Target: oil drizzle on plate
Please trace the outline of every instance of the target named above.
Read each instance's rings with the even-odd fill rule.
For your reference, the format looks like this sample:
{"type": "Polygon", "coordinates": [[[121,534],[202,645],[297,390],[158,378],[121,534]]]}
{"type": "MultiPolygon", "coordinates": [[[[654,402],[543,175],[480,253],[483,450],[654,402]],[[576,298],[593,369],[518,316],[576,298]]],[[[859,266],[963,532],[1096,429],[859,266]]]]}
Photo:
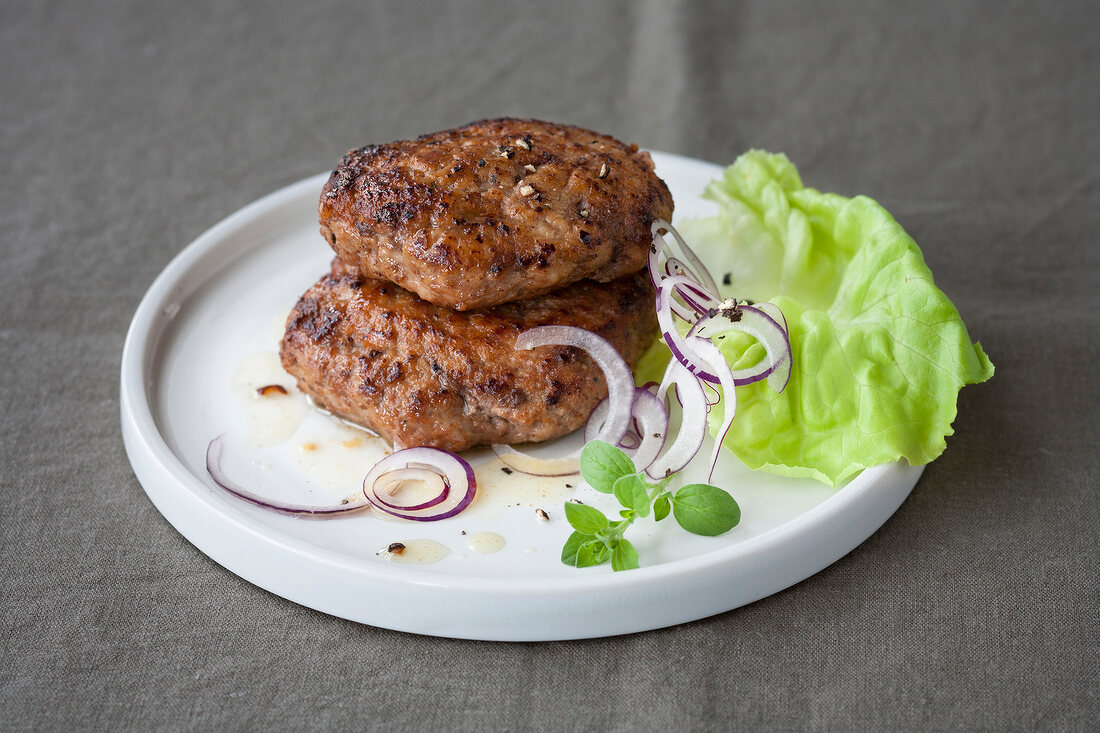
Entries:
{"type": "MultiPolygon", "coordinates": [[[[232,386],[244,413],[248,431],[248,447],[255,449],[265,449],[285,444],[294,470],[304,479],[309,491],[331,492],[352,499],[360,495],[363,479],[377,461],[393,450],[387,441],[371,431],[347,422],[313,404],[296,386],[296,380],[283,369],[277,351],[254,352],[239,362],[232,379],[232,386]]],[[[581,480],[579,476],[549,477],[534,476],[510,469],[486,449],[476,449],[465,456],[475,467],[477,479],[477,504],[505,511],[520,511],[520,507],[558,506],[573,495],[581,480]]],[[[436,562],[451,553],[447,547],[429,540],[415,540],[405,553],[387,558],[396,562],[419,564],[436,562]]],[[[466,538],[465,543],[471,553],[495,554],[505,547],[505,539],[494,532],[481,532],[466,538]]],[[[414,483],[401,488],[401,500],[415,504],[419,488],[414,483]]],[[[406,520],[375,510],[362,514],[388,522],[407,524],[406,520]]]]}
{"type": "Polygon", "coordinates": [[[304,396],[296,387],[296,380],[283,370],[278,354],[273,351],[256,352],[244,359],[238,366],[232,380],[233,389],[238,395],[243,406],[248,427],[248,444],[255,449],[279,444],[293,436],[308,414],[308,406],[304,396]]]}
{"type": "Polygon", "coordinates": [[[491,554],[500,551],[506,544],[505,538],[494,532],[479,532],[466,537],[466,547],[472,552],[482,554],[491,554]]]}
{"type": "Polygon", "coordinates": [[[374,465],[389,452],[385,441],[368,433],[331,419],[310,422],[307,429],[300,431],[293,455],[295,468],[305,477],[335,491],[344,492],[361,491],[364,478],[374,465]]]}
{"type": "Polygon", "coordinates": [[[389,561],[394,563],[424,565],[438,562],[450,554],[450,549],[436,541],[427,539],[415,539],[411,540],[402,540],[399,544],[405,547],[399,552],[391,551],[387,548],[382,550],[379,554],[389,561]]]}
{"type": "Polygon", "coordinates": [[[576,493],[576,487],[583,481],[579,475],[556,477],[546,477],[527,474],[507,468],[500,459],[494,457],[479,463],[475,463],[478,483],[478,500],[497,507],[504,507],[520,505],[537,508],[558,507],[576,493]]]}

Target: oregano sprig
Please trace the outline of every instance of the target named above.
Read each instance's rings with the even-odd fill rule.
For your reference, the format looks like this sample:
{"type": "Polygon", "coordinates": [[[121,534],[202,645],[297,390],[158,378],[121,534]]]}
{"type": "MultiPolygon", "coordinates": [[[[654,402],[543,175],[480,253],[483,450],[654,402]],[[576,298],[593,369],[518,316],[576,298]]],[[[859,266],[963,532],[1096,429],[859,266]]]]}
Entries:
{"type": "Polygon", "coordinates": [[[740,520],[740,509],[737,503],[726,491],[708,484],[690,484],[673,491],[668,488],[671,477],[652,483],[644,473],[637,470],[631,459],[620,449],[602,441],[591,441],[583,449],[580,460],[580,472],[585,481],[597,491],[615,496],[623,507],[618,520],[612,520],[593,507],[573,502],[565,502],[565,517],[574,530],[563,547],[561,558],[564,564],[580,568],[603,564],[610,561],[615,572],[639,567],[637,550],[623,535],[638,518],[645,518],[652,514],[657,523],[671,514],[683,529],[696,534],[710,536],[720,535],[736,526],[740,520]]]}

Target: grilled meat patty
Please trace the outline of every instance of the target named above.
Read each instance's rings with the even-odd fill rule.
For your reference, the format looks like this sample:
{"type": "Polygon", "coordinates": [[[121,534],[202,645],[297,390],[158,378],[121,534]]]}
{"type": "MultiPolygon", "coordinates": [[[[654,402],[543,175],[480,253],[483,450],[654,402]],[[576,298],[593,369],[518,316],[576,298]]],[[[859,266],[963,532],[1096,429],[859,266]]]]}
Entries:
{"type": "Polygon", "coordinates": [[[322,233],[339,257],[367,276],[392,281],[435,304],[459,310],[481,308],[540,295],[585,278],[607,283],[643,268],[651,242],[650,226],[654,218],[672,219],[673,202],[667,186],[656,176],[650,155],[611,137],[576,127],[531,120],[499,119],[426,135],[414,140],[362,147],[347,154],[325,184],[318,206],[322,233]]]}
{"type": "Polygon", "coordinates": [[[328,273],[303,295],[289,316],[281,348],[282,365],[317,404],[350,421],[371,428],[389,440],[412,446],[427,445],[459,452],[477,444],[540,441],[561,436],[581,426],[608,391],[601,370],[583,350],[557,346],[515,351],[516,336],[533,326],[555,324],[578,326],[606,337],[632,367],[658,334],[652,287],[645,271],[604,284],[584,281],[540,297],[464,313],[434,305],[391,283],[365,278],[337,259],[328,273]]]}

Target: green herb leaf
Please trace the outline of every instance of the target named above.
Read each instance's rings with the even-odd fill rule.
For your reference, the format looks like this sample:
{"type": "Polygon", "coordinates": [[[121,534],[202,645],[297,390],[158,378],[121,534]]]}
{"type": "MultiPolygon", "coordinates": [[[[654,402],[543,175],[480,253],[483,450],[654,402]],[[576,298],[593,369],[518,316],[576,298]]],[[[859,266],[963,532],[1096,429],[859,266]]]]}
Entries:
{"type": "Polygon", "coordinates": [[[600,530],[608,526],[609,520],[598,510],[592,507],[567,501],[564,505],[565,516],[570,525],[577,531],[587,535],[594,535],[600,530]]]}
{"type": "Polygon", "coordinates": [[[578,532],[573,532],[569,537],[562,549],[561,558],[562,563],[568,566],[577,567],[577,558],[580,547],[586,543],[592,540],[592,536],[578,532]]]}
{"type": "Polygon", "coordinates": [[[672,498],[672,507],[675,520],[683,529],[696,534],[710,536],[720,535],[737,525],[740,520],[740,509],[737,503],[726,491],[707,484],[691,484],[681,488],[672,498]]]}
{"type": "Polygon", "coordinates": [[[634,510],[639,516],[644,517],[648,516],[650,509],[650,502],[646,483],[638,473],[619,478],[614,484],[613,492],[617,499],[626,507],[634,510]]]}
{"type": "Polygon", "coordinates": [[[612,552],[603,541],[596,539],[591,539],[580,545],[577,552],[575,566],[579,568],[599,565],[604,563],[612,557],[612,552]]]}
{"type": "Polygon", "coordinates": [[[625,539],[620,539],[612,551],[611,558],[612,567],[614,571],[618,571],[632,569],[637,569],[639,566],[637,551],[630,542],[625,539]]]}
{"type": "Polygon", "coordinates": [[[581,474],[585,481],[596,490],[602,493],[612,493],[614,484],[619,478],[636,473],[636,469],[632,461],[623,451],[603,441],[590,441],[585,446],[581,454],[579,465],[581,474]]]}
{"type": "Polygon", "coordinates": [[[668,494],[664,494],[658,496],[653,505],[654,521],[660,521],[667,517],[670,511],[670,502],[668,494]]]}

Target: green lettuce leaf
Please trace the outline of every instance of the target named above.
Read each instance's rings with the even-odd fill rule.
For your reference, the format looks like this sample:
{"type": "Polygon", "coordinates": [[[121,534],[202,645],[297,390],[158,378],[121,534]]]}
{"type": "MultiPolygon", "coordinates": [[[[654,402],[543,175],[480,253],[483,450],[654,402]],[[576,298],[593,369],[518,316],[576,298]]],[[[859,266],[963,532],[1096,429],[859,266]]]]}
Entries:
{"type": "MultiPolygon", "coordinates": [[[[742,156],[706,189],[705,196],[719,204],[718,216],[686,223],[681,230],[722,285],[722,296],[774,302],[785,312],[790,328],[795,365],[787,389],[778,396],[763,382],[738,389],[736,418],[724,444],[748,467],[791,476],[807,476],[837,486],[869,466],[904,458],[916,466],[940,456],[955,417],[958,391],[965,385],[985,381],[993,375],[993,366],[978,344],[972,342],[957,310],[945,294],[938,289],[916,243],[881,205],[864,196],[849,198],[805,188],[794,165],[784,156],[753,151],[742,156]]],[[[717,342],[733,367],[750,366],[762,357],[762,346],[739,334],[717,342]]],[[[662,360],[659,351],[646,356],[639,379],[652,376],[662,360]]],[[[712,411],[710,422],[713,433],[721,423],[721,410],[712,411]]]]}

